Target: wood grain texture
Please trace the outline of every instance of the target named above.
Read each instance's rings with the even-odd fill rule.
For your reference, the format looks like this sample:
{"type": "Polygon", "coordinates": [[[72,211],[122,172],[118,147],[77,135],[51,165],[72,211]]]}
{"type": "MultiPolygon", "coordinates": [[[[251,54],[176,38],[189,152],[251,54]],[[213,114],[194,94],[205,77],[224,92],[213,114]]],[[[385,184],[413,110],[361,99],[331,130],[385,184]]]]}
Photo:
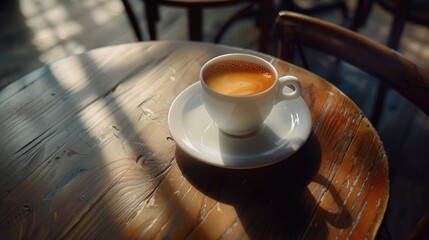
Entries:
{"type": "Polygon", "coordinates": [[[336,238],[347,239],[374,238],[386,208],[389,190],[388,165],[383,146],[376,132],[357,106],[336,88],[317,76],[300,68],[269,56],[254,52],[273,63],[281,74],[291,74],[300,78],[304,89],[304,97],[311,110],[313,125],[311,136],[301,150],[288,159],[272,166],[250,170],[227,170],[206,165],[194,160],[175,145],[167,127],[167,114],[172,101],[184,89],[198,79],[199,70],[203,63],[216,55],[232,52],[251,52],[247,50],[209,44],[181,42],[147,42],[103,48],[67,58],[40,69],[0,91],[0,186],[0,238],[9,239],[69,238],[74,239],[114,238],[131,239],[214,239],[336,238]]]}

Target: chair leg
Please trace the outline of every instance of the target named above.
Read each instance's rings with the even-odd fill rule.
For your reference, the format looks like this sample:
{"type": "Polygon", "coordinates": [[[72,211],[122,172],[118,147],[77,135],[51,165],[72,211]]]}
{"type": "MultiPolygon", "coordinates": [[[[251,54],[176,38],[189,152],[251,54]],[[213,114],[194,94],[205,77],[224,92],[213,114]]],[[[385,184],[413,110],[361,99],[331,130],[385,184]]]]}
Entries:
{"type": "Polygon", "coordinates": [[[274,5],[273,0],[260,0],[259,3],[259,22],[260,30],[259,47],[259,51],[263,52],[267,52],[270,37],[271,31],[272,22],[271,18],[274,7],[274,5]]]}
{"type": "Polygon", "coordinates": [[[197,7],[192,7],[188,8],[188,25],[189,37],[191,41],[202,41],[203,37],[203,24],[202,9],[197,7]]]}
{"type": "Polygon", "coordinates": [[[363,0],[359,0],[357,3],[357,6],[356,6],[352,21],[351,22],[349,29],[353,31],[357,31],[359,29],[361,21],[362,16],[364,13],[363,14],[363,9],[364,5],[363,0]]]}
{"type": "Polygon", "coordinates": [[[385,98],[387,92],[388,86],[386,83],[382,82],[381,82],[377,93],[376,96],[375,105],[374,103],[374,108],[372,111],[371,118],[372,120],[371,121],[375,128],[377,128],[383,111],[383,109],[385,98]]]}
{"type": "Polygon", "coordinates": [[[393,49],[397,50],[399,46],[401,36],[404,26],[406,19],[407,12],[409,11],[409,5],[408,0],[399,0],[401,1],[397,1],[396,8],[395,10],[393,23],[391,29],[391,31],[388,38],[387,45],[389,47],[393,49]]]}
{"type": "Polygon", "coordinates": [[[395,18],[392,26],[391,31],[388,38],[387,45],[389,47],[393,49],[398,50],[400,42],[400,40],[404,26],[404,22],[402,20],[395,18]]]}
{"type": "Polygon", "coordinates": [[[281,60],[282,59],[291,63],[295,62],[294,61],[295,55],[295,40],[293,36],[291,36],[291,37],[279,39],[278,42],[277,47],[277,56],[279,56],[281,60]]]}
{"type": "Polygon", "coordinates": [[[301,58],[302,63],[305,69],[310,71],[310,67],[307,60],[306,56],[302,47],[301,44],[297,44],[297,48],[301,58]]]}
{"type": "MultiPolygon", "coordinates": [[[[405,22],[406,14],[408,10],[408,0],[401,0],[397,6],[396,12],[387,43],[387,46],[393,49],[397,50],[399,46],[401,36],[404,26],[405,22]]],[[[373,112],[373,122],[374,126],[377,126],[380,119],[381,113],[385,98],[386,93],[388,88],[387,84],[382,82],[379,89],[377,98],[375,108],[373,112]]]]}
{"type": "Polygon", "coordinates": [[[143,41],[144,38],[139,25],[136,17],[128,0],[122,0],[122,2],[123,4],[128,17],[129,22],[130,22],[138,41],[143,41]]]}
{"type": "Polygon", "coordinates": [[[150,40],[155,40],[157,39],[156,24],[159,18],[158,7],[158,6],[155,1],[151,0],[145,0],[146,18],[147,19],[148,29],[150,40]]]}
{"type": "Polygon", "coordinates": [[[345,2],[341,2],[343,3],[339,6],[340,8],[344,19],[348,20],[349,18],[349,10],[347,4],[345,2]]]}
{"type": "Polygon", "coordinates": [[[374,1],[375,0],[359,0],[353,18],[350,28],[352,31],[356,31],[361,27],[365,25],[374,1]]]}

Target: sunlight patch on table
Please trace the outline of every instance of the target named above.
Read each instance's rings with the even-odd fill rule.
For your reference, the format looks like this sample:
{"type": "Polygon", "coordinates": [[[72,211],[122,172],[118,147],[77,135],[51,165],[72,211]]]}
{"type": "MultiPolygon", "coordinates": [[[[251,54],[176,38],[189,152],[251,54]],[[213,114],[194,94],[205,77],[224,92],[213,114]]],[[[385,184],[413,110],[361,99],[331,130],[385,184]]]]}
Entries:
{"type": "Polygon", "coordinates": [[[57,79],[62,79],[57,83],[64,89],[71,91],[76,92],[88,86],[88,82],[87,75],[83,70],[81,61],[77,57],[68,61],[67,67],[57,67],[56,68],[57,64],[52,64],[50,68],[52,75],[57,79]]]}
{"type": "Polygon", "coordinates": [[[46,64],[68,56],[80,53],[86,50],[85,41],[81,42],[87,27],[96,28],[92,25],[100,26],[104,25],[125,11],[120,1],[105,0],[81,1],[76,0],[71,3],[67,7],[58,0],[21,0],[20,5],[26,24],[32,33],[31,38],[31,44],[42,54],[39,58],[42,62],[46,64]]]}

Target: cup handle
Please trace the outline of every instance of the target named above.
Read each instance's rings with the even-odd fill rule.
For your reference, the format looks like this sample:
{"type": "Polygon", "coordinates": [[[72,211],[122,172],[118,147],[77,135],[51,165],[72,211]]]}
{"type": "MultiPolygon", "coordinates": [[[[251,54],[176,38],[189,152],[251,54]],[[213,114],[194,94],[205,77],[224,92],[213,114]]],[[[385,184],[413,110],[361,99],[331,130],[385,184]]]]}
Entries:
{"type": "Polygon", "coordinates": [[[299,79],[293,76],[284,76],[280,78],[279,79],[279,83],[277,95],[277,102],[293,99],[298,97],[301,96],[301,85],[299,79]],[[291,88],[288,86],[292,86],[292,91],[294,92],[285,92],[284,89],[286,87],[291,88]]]}

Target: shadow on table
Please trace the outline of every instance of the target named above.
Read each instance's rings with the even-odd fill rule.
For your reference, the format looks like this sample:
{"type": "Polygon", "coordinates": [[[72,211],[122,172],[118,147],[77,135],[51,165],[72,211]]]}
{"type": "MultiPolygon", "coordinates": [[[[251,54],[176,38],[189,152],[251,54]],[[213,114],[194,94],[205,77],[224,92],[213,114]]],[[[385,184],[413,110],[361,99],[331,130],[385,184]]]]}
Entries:
{"type": "Polygon", "coordinates": [[[251,238],[279,239],[284,238],[302,238],[312,226],[308,226],[310,222],[322,223],[317,226],[317,236],[321,239],[326,238],[329,233],[328,224],[338,228],[346,228],[351,225],[352,219],[347,209],[343,209],[342,216],[328,212],[318,206],[319,200],[314,197],[307,186],[312,182],[319,184],[330,192],[338,206],[342,206],[342,202],[337,191],[331,186],[329,181],[318,173],[321,162],[321,149],[318,139],[314,136],[295,154],[289,158],[276,164],[261,168],[246,170],[225,169],[211,166],[195,160],[188,156],[177,147],[177,154],[187,156],[178,158],[178,164],[184,175],[197,189],[215,200],[234,206],[238,218],[230,225],[229,230],[224,232],[224,235],[233,233],[238,221],[243,227],[245,232],[235,233],[239,236],[247,235],[251,238]],[[344,221],[334,221],[338,218],[344,221]]]}
{"type": "MultiPolygon", "coordinates": [[[[301,138],[296,138],[284,139],[276,134],[276,132],[269,126],[265,124],[256,131],[256,132],[244,137],[236,137],[219,131],[219,148],[224,166],[239,166],[236,168],[245,168],[248,166],[264,166],[272,164],[289,156],[298,149],[301,144],[306,141],[301,138]]],[[[292,123],[288,124],[285,125],[292,125],[292,123]]]]}

